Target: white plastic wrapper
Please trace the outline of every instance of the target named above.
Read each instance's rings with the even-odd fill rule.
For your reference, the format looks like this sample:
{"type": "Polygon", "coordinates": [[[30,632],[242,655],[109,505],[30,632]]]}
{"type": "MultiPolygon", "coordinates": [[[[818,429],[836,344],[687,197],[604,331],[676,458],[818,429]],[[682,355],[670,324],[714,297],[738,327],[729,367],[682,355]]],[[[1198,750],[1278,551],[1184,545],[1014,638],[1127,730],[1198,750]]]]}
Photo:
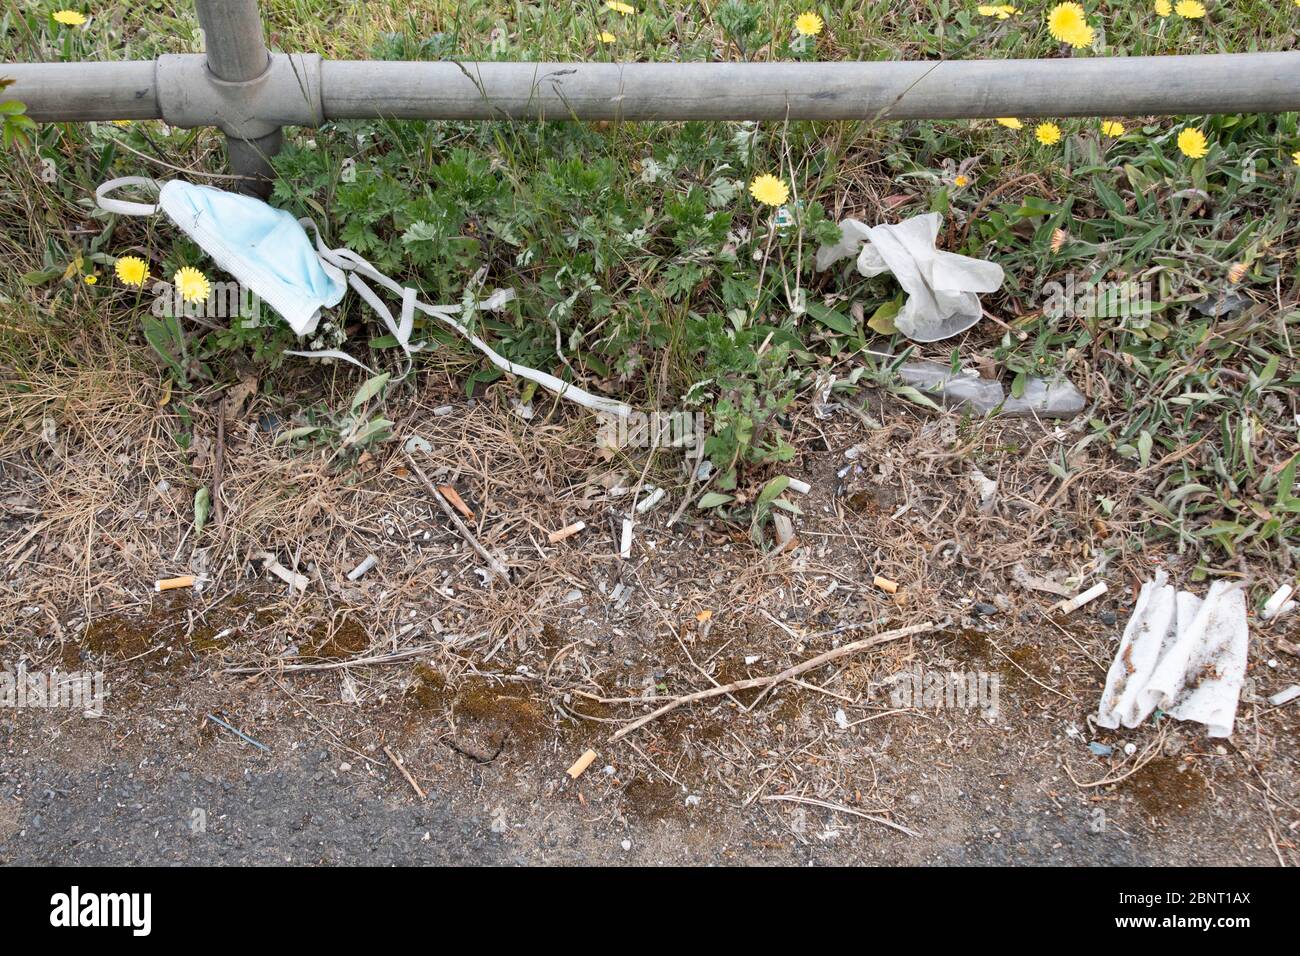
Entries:
{"type": "Polygon", "coordinates": [[[935,245],[942,220],[938,213],[929,213],[896,223],[871,227],[851,218],[839,223],[842,235],[840,242],[817,249],[816,270],[823,271],[836,262],[856,253],[858,271],[869,278],[890,271],[909,296],[893,323],[907,338],[920,342],[934,342],[959,334],[977,323],[983,314],[977,293],[990,293],[1001,287],[1005,273],[996,263],[938,250],[935,245]]]}
{"type": "Polygon", "coordinates": [[[1109,670],[1096,721],[1104,728],[1138,727],[1157,707],[1176,719],[1204,723],[1210,737],[1230,737],[1247,664],[1248,635],[1245,596],[1240,584],[1216,581],[1203,600],[1190,593],[1176,591],[1163,571],[1142,587],[1133,613],[1127,624],[1118,652],[1109,670]]]}

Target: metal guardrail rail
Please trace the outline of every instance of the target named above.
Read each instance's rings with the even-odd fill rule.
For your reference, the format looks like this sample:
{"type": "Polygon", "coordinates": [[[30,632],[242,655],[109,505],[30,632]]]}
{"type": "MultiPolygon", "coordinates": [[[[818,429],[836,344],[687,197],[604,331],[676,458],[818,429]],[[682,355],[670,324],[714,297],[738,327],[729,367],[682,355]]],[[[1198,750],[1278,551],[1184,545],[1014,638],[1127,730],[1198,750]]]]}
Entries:
{"type": "Polygon", "coordinates": [[[207,53],[160,56],[152,61],[0,65],[0,74],[16,80],[10,94],[27,104],[30,118],[47,122],[160,118],[177,127],[216,126],[226,134],[231,168],[254,191],[266,195],[272,174],[269,158],[281,147],[283,125],[317,126],[326,120],[360,118],[557,120],[888,120],[998,117],[1158,115],[1300,111],[1300,52],[1072,59],[761,63],[565,63],[330,61],[315,54],[272,53],[266,48],[257,0],[195,0],[207,53]]]}

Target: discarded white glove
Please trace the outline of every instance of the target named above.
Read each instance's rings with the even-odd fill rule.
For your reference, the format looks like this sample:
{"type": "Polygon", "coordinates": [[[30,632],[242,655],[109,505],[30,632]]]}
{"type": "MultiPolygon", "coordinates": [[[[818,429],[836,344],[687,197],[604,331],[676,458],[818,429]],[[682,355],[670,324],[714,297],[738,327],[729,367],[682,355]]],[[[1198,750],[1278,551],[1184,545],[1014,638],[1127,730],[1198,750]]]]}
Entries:
{"type": "Polygon", "coordinates": [[[938,213],[929,213],[897,223],[871,227],[851,218],[839,223],[843,238],[835,245],[818,248],[815,269],[823,271],[835,262],[857,253],[857,270],[867,278],[891,271],[909,297],[894,320],[895,327],[908,338],[920,342],[938,341],[959,334],[978,322],[983,312],[977,294],[997,291],[1005,276],[998,264],[936,249],[935,244],[942,220],[938,213]]]}
{"type": "Polygon", "coordinates": [[[1240,584],[1216,580],[1204,600],[1166,584],[1167,575],[1160,570],[1154,580],[1144,583],[1107,677],[1096,722],[1104,728],[1136,727],[1157,707],[1176,719],[1205,723],[1210,737],[1230,737],[1247,662],[1248,634],[1244,591],[1240,584]]]}

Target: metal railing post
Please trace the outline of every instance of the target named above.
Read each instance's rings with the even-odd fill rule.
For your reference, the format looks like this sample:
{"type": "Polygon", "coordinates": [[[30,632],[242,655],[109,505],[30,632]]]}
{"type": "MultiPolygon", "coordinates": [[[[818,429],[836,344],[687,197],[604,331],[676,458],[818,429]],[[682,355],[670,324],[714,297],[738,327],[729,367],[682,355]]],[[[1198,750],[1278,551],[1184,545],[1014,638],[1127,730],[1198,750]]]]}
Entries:
{"type": "MultiPolygon", "coordinates": [[[[196,0],[196,9],[203,34],[208,70],[217,80],[227,83],[247,83],[260,77],[270,68],[270,55],[266,46],[257,0],[196,0]]],[[[283,142],[283,131],[278,127],[269,133],[249,140],[227,135],[228,160],[232,172],[246,178],[240,181],[239,189],[265,198],[270,193],[273,177],[269,157],[278,152],[283,142]]]]}

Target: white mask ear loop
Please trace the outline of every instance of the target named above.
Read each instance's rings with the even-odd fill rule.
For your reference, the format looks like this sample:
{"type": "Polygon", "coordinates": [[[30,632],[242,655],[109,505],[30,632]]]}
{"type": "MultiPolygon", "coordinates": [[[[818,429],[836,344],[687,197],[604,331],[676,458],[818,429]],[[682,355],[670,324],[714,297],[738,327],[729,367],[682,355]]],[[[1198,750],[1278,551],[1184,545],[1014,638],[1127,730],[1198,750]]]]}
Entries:
{"type": "Polygon", "coordinates": [[[163,185],[158,181],[147,177],[129,176],[114,179],[104,182],[97,187],[95,194],[97,206],[107,212],[131,216],[151,216],[158,211],[159,205],[109,198],[107,194],[119,188],[127,186],[138,186],[157,194],[163,185]]]}
{"type": "MultiPolygon", "coordinates": [[[[497,353],[453,316],[461,310],[460,306],[435,306],[420,301],[412,288],[402,286],[378,271],[364,258],[345,248],[331,250],[326,247],[314,222],[304,217],[300,223],[314,231],[318,255],[324,263],[348,272],[348,282],[380,316],[403,350],[408,363],[402,377],[409,373],[413,362],[412,353],[423,347],[409,345],[415,309],[440,320],[470,342],[501,370],[536,383],[557,395],[595,411],[624,416],[631,414],[630,406],[612,399],[590,394],[578,387],[546,373],[513,363],[497,353]],[[402,299],[401,320],[395,324],[391,313],[356,273],[376,282],[402,299]]],[[[480,307],[493,312],[514,298],[512,290],[493,295],[480,307]]],[[[324,352],[293,351],[284,353],[307,357],[339,357],[336,351],[324,352]]],[[[357,360],[348,358],[353,364],[362,365],[357,360]]]]}

